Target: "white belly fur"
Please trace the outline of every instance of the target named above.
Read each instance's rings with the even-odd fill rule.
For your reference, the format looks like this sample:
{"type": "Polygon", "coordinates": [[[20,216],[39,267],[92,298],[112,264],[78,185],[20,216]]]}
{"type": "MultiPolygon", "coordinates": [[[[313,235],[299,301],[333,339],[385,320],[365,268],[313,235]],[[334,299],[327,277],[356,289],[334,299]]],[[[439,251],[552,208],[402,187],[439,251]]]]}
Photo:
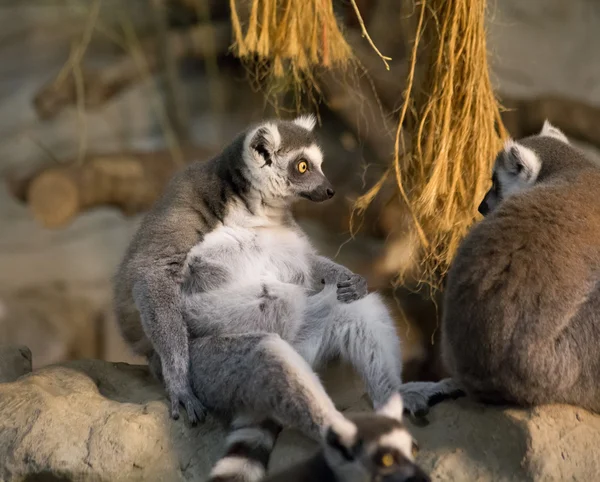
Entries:
{"type": "Polygon", "coordinates": [[[193,248],[188,255],[188,262],[197,256],[209,263],[224,268],[228,274],[226,282],[216,290],[190,294],[185,297],[186,316],[192,336],[204,336],[211,333],[237,333],[257,330],[276,333],[288,340],[293,339],[301,323],[307,296],[307,289],[311,284],[309,256],[312,250],[310,243],[300,234],[289,229],[275,228],[261,228],[257,229],[222,227],[207,235],[204,240],[193,248]],[[259,307],[264,300],[265,289],[269,292],[270,302],[269,307],[263,310],[259,307]]]}
{"type": "Polygon", "coordinates": [[[230,283],[237,283],[250,284],[266,278],[308,287],[310,283],[310,265],[307,257],[312,251],[311,245],[303,236],[292,230],[279,227],[275,228],[247,228],[223,226],[208,234],[202,242],[192,248],[188,255],[188,261],[195,257],[199,257],[206,260],[212,264],[217,264],[227,270],[230,275],[230,283]]]}

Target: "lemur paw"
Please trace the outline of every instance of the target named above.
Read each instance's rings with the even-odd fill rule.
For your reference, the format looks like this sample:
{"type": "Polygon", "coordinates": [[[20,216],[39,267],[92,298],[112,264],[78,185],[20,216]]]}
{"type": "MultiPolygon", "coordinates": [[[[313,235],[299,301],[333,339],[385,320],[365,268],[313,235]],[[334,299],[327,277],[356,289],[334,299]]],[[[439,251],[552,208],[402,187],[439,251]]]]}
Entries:
{"type": "Polygon", "coordinates": [[[186,411],[189,423],[193,426],[205,419],[207,411],[205,407],[189,388],[189,389],[184,392],[180,392],[175,394],[171,393],[169,396],[171,403],[171,416],[174,420],[178,420],[180,415],[180,405],[183,405],[186,411]]]}
{"type": "Polygon", "coordinates": [[[404,412],[414,417],[422,419],[428,414],[430,407],[445,400],[457,398],[466,395],[463,389],[453,378],[447,378],[437,382],[408,382],[400,386],[399,391],[402,397],[404,404],[404,412]]]}
{"type": "Polygon", "coordinates": [[[368,289],[366,279],[360,275],[356,274],[352,274],[338,281],[337,286],[337,299],[342,302],[347,303],[360,299],[367,295],[368,289]]]}
{"type": "MultiPolygon", "coordinates": [[[[427,395],[421,392],[415,387],[409,387],[410,383],[402,385],[399,391],[402,397],[404,408],[404,413],[414,417],[423,417],[427,415],[429,411],[429,404],[427,395]]],[[[419,383],[418,381],[413,383],[419,383]]]]}

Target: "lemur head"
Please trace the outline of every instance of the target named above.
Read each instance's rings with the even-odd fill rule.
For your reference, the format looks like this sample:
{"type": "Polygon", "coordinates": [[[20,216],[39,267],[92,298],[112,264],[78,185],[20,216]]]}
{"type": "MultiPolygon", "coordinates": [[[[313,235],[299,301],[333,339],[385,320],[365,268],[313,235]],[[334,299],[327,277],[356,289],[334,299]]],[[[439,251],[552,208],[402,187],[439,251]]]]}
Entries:
{"type": "Polygon", "coordinates": [[[546,120],[539,134],[516,141],[510,138],[506,141],[503,150],[496,156],[492,177],[492,186],[479,206],[478,211],[484,216],[495,210],[502,201],[517,193],[524,191],[551,174],[576,163],[580,156],[570,144],[565,134],[546,120]]]}
{"type": "Polygon", "coordinates": [[[348,431],[345,426],[343,431],[336,430],[335,426],[329,427],[324,438],[324,454],[327,464],[342,482],[430,482],[430,478],[414,463],[414,454],[418,447],[402,422],[403,404],[400,394],[395,394],[375,414],[358,414],[348,418],[355,427],[356,431],[348,431]]]}
{"type": "Polygon", "coordinates": [[[249,170],[252,182],[265,198],[291,200],[301,197],[317,202],[324,201],[334,196],[334,189],[322,171],[323,154],[314,135],[313,130],[316,122],[314,116],[301,116],[292,121],[277,120],[265,122],[250,130],[244,140],[244,160],[249,170]]]}

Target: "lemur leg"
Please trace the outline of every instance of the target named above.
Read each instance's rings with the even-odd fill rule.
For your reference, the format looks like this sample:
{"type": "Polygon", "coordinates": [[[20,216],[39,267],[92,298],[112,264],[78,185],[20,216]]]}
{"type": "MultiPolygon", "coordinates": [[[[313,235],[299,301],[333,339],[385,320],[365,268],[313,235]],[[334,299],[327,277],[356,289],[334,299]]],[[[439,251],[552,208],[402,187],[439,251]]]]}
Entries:
{"type": "MultiPolygon", "coordinates": [[[[171,406],[171,416],[175,419],[179,418],[180,403],[185,407],[189,421],[194,424],[203,419],[206,413],[205,409],[192,389],[189,373],[189,333],[180,309],[182,299],[179,288],[172,278],[157,268],[157,272],[153,274],[148,273],[135,283],[132,290],[133,297],[140,314],[143,329],[152,344],[154,352],[159,358],[161,378],[164,382],[171,406]]],[[[152,368],[156,374],[156,359],[152,368]]]]}
{"type": "Polygon", "coordinates": [[[164,379],[162,373],[162,369],[160,357],[158,355],[155,351],[151,351],[153,352],[147,357],[148,366],[151,373],[155,379],[164,384],[164,379]]]}
{"type": "Polygon", "coordinates": [[[210,336],[193,340],[190,349],[193,386],[206,405],[216,411],[229,410],[235,413],[241,411],[268,415],[284,426],[295,427],[307,435],[317,440],[327,426],[333,425],[353,436],[353,427],[335,407],[316,375],[307,363],[290,345],[275,334],[265,333],[251,333],[236,335],[210,336]]]}
{"type": "MultiPolygon", "coordinates": [[[[306,308],[304,322],[293,345],[312,366],[317,366],[339,355],[351,363],[362,378],[375,408],[382,406],[401,385],[401,366],[400,343],[391,317],[381,298],[375,292],[349,304],[337,301],[336,286],[327,285],[321,292],[308,298],[306,308]]],[[[410,412],[420,408],[412,398],[405,399],[405,405],[410,412]]]]}

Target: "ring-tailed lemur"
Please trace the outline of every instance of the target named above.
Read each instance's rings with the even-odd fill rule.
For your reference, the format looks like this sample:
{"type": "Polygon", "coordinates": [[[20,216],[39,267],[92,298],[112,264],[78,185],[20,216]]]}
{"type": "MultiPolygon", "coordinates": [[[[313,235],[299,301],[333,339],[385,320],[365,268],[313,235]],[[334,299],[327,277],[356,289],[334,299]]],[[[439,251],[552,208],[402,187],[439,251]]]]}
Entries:
{"type": "MultiPolygon", "coordinates": [[[[175,176],[158,202],[145,217],[124,258],[114,285],[118,319],[125,338],[137,352],[147,356],[152,370],[165,383],[171,402],[173,417],[177,417],[180,403],[184,405],[192,422],[202,417],[206,407],[235,414],[242,411],[271,416],[281,424],[294,426],[316,439],[323,426],[337,421],[340,431],[346,425],[312,369],[339,354],[359,371],[376,408],[399,389],[401,364],[399,340],[387,308],[376,293],[367,294],[366,280],[337,263],[318,255],[293,219],[290,206],[300,196],[318,202],[333,197],[333,189],[321,169],[323,157],[313,132],[314,117],[301,117],[293,121],[267,121],[242,133],[217,157],[205,163],[193,163],[175,176]]],[[[427,406],[427,400],[409,394],[404,403],[410,412],[427,406]]]]}
{"type": "MultiPolygon", "coordinates": [[[[460,388],[481,401],[492,403],[511,403],[526,406],[550,403],[567,403],[600,412],[600,227],[600,167],[571,145],[563,133],[546,121],[540,133],[517,141],[509,139],[496,159],[490,189],[478,209],[485,218],[473,228],[463,241],[448,273],[442,320],[442,355],[452,378],[443,382],[447,387],[460,388]]],[[[434,384],[422,384],[419,391],[428,397],[432,391],[445,391],[434,384]]]]}
{"type": "Polygon", "coordinates": [[[269,458],[279,431],[279,426],[268,421],[256,424],[236,424],[227,440],[226,454],[216,463],[211,472],[209,482],[380,482],[427,482],[431,480],[414,461],[415,443],[410,433],[402,423],[403,406],[400,394],[395,394],[375,413],[357,414],[348,418],[354,429],[351,435],[337,433],[334,428],[327,429],[321,441],[321,449],[312,457],[275,474],[266,475],[269,458]]]}

